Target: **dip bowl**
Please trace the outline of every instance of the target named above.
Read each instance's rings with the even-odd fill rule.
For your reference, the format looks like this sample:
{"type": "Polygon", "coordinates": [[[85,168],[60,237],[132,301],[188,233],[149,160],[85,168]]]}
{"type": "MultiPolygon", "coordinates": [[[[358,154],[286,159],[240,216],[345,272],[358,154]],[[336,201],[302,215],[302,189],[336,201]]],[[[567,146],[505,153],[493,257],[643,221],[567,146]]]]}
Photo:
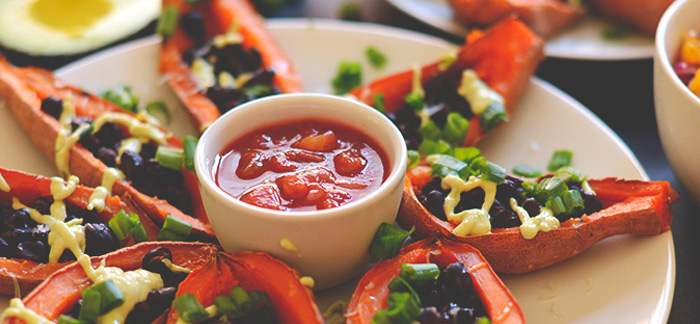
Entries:
{"type": "Polygon", "coordinates": [[[266,252],[282,260],[299,271],[301,276],[309,276],[315,280],[314,290],[333,286],[360,274],[368,264],[370,243],[381,222],[393,223],[400,205],[407,160],[406,146],[400,132],[386,116],[372,108],[359,102],[337,96],[318,94],[282,94],[251,101],[227,112],[209,127],[201,136],[195,152],[195,165],[200,191],[205,209],[217,238],[226,251],[257,251],[266,252]],[[362,133],[376,142],[384,151],[388,160],[390,173],[384,182],[374,191],[362,198],[334,208],[311,211],[281,211],[263,208],[245,203],[227,193],[216,184],[215,173],[220,157],[233,141],[251,132],[285,122],[306,119],[324,121],[345,126],[362,133]]]}
{"type": "Polygon", "coordinates": [[[684,33],[690,29],[700,30],[700,0],[679,0],[670,5],[662,17],[657,28],[655,40],[654,67],[654,95],[656,118],[661,141],[664,151],[675,174],[682,184],[692,195],[696,202],[700,204],[700,173],[697,166],[700,159],[700,106],[700,98],[691,92],[676,74],[672,65],[677,61],[684,33]]]}

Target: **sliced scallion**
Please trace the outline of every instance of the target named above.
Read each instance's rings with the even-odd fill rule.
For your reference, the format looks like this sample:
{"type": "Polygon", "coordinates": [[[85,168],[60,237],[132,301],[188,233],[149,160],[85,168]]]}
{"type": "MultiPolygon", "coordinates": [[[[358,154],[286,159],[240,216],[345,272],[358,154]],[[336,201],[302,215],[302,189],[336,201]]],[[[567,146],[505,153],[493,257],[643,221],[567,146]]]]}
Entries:
{"type": "Polygon", "coordinates": [[[553,172],[563,167],[570,166],[572,158],[573,153],[568,150],[558,150],[553,153],[553,155],[547,167],[547,171],[553,172]]]}
{"type": "Polygon", "coordinates": [[[489,318],[484,316],[477,319],[474,324],[490,324],[492,323],[489,318]]]}
{"type": "Polygon", "coordinates": [[[167,215],[164,222],[162,227],[157,237],[158,240],[177,241],[182,241],[186,239],[189,235],[192,229],[192,225],[188,223],[173,217],[171,215],[167,215]]]}
{"type": "Polygon", "coordinates": [[[360,64],[356,62],[348,61],[341,61],[338,67],[338,70],[336,75],[332,81],[332,84],[336,94],[343,94],[348,92],[358,86],[362,84],[362,70],[360,64]]]}
{"type": "Polygon", "coordinates": [[[398,276],[391,281],[388,286],[390,292],[409,292],[420,305],[421,300],[419,295],[407,280],[400,276],[398,276]]]}
{"type": "Polygon", "coordinates": [[[386,55],[374,47],[369,47],[367,48],[365,53],[366,57],[370,63],[374,68],[382,68],[386,65],[387,61],[386,55]]]}
{"type": "Polygon", "coordinates": [[[430,140],[437,141],[441,139],[442,135],[442,133],[439,128],[432,120],[428,120],[426,123],[419,128],[419,132],[424,140],[430,140]]]}
{"type": "Polygon", "coordinates": [[[460,114],[456,112],[450,112],[447,116],[445,125],[442,132],[443,134],[443,138],[447,141],[454,144],[459,145],[463,144],[469,129],[469,121],[460,114]]]}
{"type": "Polygon", "coordinates": [[[190,136],[185,136],[183,140],[184,163],[184,167],[189,171],[194,172],[194,159],[196,146],[198,141],[196,137],[190,136]]]}
{"type": "Polygon", "coordinates": [[[133,213],[129,214],[131,220],[129,226],[130,224],[130,233],[133,239],[136,243],[143,242],[148,240],[147,234],[137,214],[133,213]]]}
{"type": "Polygon", "coordinates": [[[163,145],[158,147],[156,153],[155,158],[161,166],[171,169],[177,170],[181,170],[183,165],[184,157],[184,153],[183,149],[176,148],[172,147],[167,147],[163,145]]]}
{"type": "Polygon", "coordinates": [[[546,202],[545,207],[550,208],[555,216],[561,214],[566,213],[566,207],[561,197],[557,196],[556,197],[552,197],[549,201],[546,202]]]}
{"type": "Polygon", "coordinates": [[[550,177],[546,178],[539,182],[532,192],[535,199],[542,204],[544,204],[552,198],[556,197],[561,195],[569,189],[562,179],[558,177],[550,177]]]}
{"type": "Polygon", "coordinates": [[[534,168],[526,164],[518,164],[512,169],[512,173],[519,176],[530,178],[536,178],[541,176],[541,172],[534,168]]]}
{"type": "Polygon", "coordinates": [[[407,152],[408,162],[407,169],[411,169],[415,167],[419,164],[420,160],[420,154],[415,150],[408,150],[407,152]]]}
{"type": "Polygon", "coordinates": [[[123,85],[120,85],[103,93],[102,96],[105,100],[109,101],[117,105],[126,110],[133,112],[138,112],[138,99],[131,91],[131,87],[123,85]]]}
{"type": "Polygon", "coordinates": [[[112,230],[115,234],[118,240],[121,241],[129,234],[129,221],[128,217],[124,211],[125,210],[121,210],[117,212],[113,218],[109,220],[108,224],[112,230]]]}
{"type": "Polygon", "coordinates": [[[429,284],[434,284],[440,274],[440,270],[436,264],[430,263],[422,263],[420,264],[402,264],[399,276],[405,279],[413,286],[420,287],[429,284]]]}
{"type": "MultiPolygon", "coordinates": [[[[94,284],[83,290],[82,295],[85,306],[86,299],[92,299],[91,294],[95,293],[99,295],[99,312],[98,316],[106,313],[118,307],[124,303],[125,299],[124,295],[112,280],[107,280],[94,284]]],[[[82,310],[81,313],[81,320],[82,316],[82,310]]]]}
{"type": "Polygon", "coordinates": [[[403,243],[413,232],[416,228],[412,228],[409,232],[387,223],[382,223],[379,227],[370,245],[370,257],[372,263],[385,259],[390,259],[397,255],[403,243]]]}
{"type": "Polygon", "coordinates": [[[231,298],[227,296],[219,296],[214,299],[214,304],[217,308],[219,312],[220,312],[228,318],[233,319],[237,318],[241,316],[231,298]]]}
{"type": "Polygon", "coordinates": [[[433,173],[443,178],[451,174],[455,174],[463,179],[467,179],[472,173],[472,169],[464,162],[451,156],[445,155],[439,155],[436,159],[432,161],[431,166],[433,173]]]}
{"type": "Polygon", "coordinates": [[[404,100],[408,105],[409,107],[415,111],[418,111],[423,109],[424,108],[424,104],[423,97],[420,93],[416,92],[410,92],[410,93],[406,95],[404,100]]]}
{"type": "Polygon", "coordinates": [[[175,309],[178,313],[182,319],[189,323],[196,323],[208,319],[208,313],[194,295],[190,293],[186,293],[178,297],[174,300],[173,305],[175,309]]]}
{"type": "Polygon", "coordinates": [[[570,183],[578,183],[583,181],[587,178],[581,172],[573,168],[569,167],[561,167],[553,174],[556,176],[562,178],[565,182],[570,183]]]}
{"type": "Polygon", "coordinates": [[[503,106],[497,102],[493,102],[489,104],[479,117],[482,128],[487,132],[493,129],[501,123],[506,121],[507,119],[503,106]]]}
{"type": "Polygon", "coordinates": [[[101,294],[97,291],[85,289],[82,293],[83,302],[80,310],[79,319],[90,322],[95,322],[101,314],[101,294]]]}
{"type": "Polygon", "coordinates": [[[373,104],[374,108],[383,113],[385,113],[385,98],[384,94],[380,93],[377,93],[372,96],[373,104]]]}
{"type": "Polygon", "coordinates": [[[569,215],[575,215],[583,211],[585,207],[583,199],[579,191],[577,190],[569,190],[561,196],[566,209],[566,213],[569,215]]]}
{"type": "Polygon", "coordinates": [[[478,148],[474,147],[456,147],[458,148],[454,148],[454,152],[453,156],[459,160],[463,161],[467,163],[471,163],[471,161],[480,156],[480,151],[478,148]]]}
{"type": "Polygon", "coordinates": [[[479,158],[474,159],[470,165],[470,166],[482,179],[500,184],[504,182],[506,173],[502,167],[487,160],[482,157],[477,157],[479,158]]]}
{"type": "Polygon", "coordinates": [[[176,29],[178,21],[179,15],[179,9],[174,6],[166,6],[162,11],[162,13],[156,27],[156,33],[161,35],[164,37],[171,37],[174,33],[176,29]]]}
{"type": "Polygon", "coordinates": [[[168,125],[171,121],[171,115],[169,110],[167,106],[164,102],[160,101],[155,101],[147,104],[145,108],[146,112],[151,115],[157,117],[155,118],[162,117],[158,119],[168,125]]]}
{"type": "Polygon", "coordinates": [[[419,146],[418,151],[420,155],[425,156],[436,154],[448,154],[452,151],[452,147],[450,144],[443,140],[434,141],[430,140],[424,139],[419,146]]]}
{"type": "Polygon", "coordinates": [[[88,324],[92,323],[90,321],[77,319],[67,315],[62,314],[57,318],[56,323],[59,324],[88,324]]]}
{"type": "Polygon", "coordinates": [[[393,324],[411,324],[421,312],[419,303],[408,293],[400,292],[390,293],[388,300],[387,301],[389,308],[376,313],[386,312],[386,314],[393,324]]]}
{"type": "Polygon", "coordinates": [[[246,291],[240,286],[236,286],[230,291],[230,296],[234,304],[241,314],[245,314],[249,313],[252,308],[252,303],[250,298],[246,291]]]}

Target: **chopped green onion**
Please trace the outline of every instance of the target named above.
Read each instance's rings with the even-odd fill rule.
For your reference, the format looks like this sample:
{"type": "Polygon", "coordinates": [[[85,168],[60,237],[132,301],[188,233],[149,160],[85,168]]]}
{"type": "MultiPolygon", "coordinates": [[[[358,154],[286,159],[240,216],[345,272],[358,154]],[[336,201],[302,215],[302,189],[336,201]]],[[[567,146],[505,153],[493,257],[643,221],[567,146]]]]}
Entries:
{"type": "Polygon", "coordinates": [[[344,94],[362,84],[362,70],[360,64],[356,62],[345,61],[341,61],[336,75],[332,82],[333,88],[337,94],[344,94]]]}
{"type": "Polygon", "coordinates": [[[128,111],[133,112],[138,112],[138,99],[131,91],[131,87],[123,85],[120,85],[103,93],[102,96],[105,100],[109,101],[128,111]]]}
{"type": "Polygon", "coordinates": [[[553,174],[568,183],[578,183],[584,181],[587,177],[583,175],[580,171],[570,167],[561,167],[553,174]]]}
{"type": "Polygon", "coordinates": [[[160,116],[159,120],[167,125],[171,123],[171,115],[169,110],[165,103],[161,101],[155,101],[147,104],[145,108],[146,112],[151,115],[156,117],[160,116]]]}
{"type": "Polygon", "coordinates": [[[536,178],[541,176],[541,172],[534,168],[526,164],[518,164],[512,169],[512,173],[519,176],[530,178],[536,178]]]}
{"type": "Polygon", "coordinates": [[[194,161],[195,151],[198,139],[192,136],[185,136],[183,140],[184,162],[184,167],[188,170],[194,173],[194,161]]]}
{"type": "Polygon", "coordinates": [[[478,148],[474,147],[456,147],[458,148],[454,148],[454,154],[453,156],[459,160],[463,161],[467,163],[471,163],[474,159],[480,156],[480,151],[478,148]]]}
{"type": "Polygon", "coordinates": [[[561,214],[566,213],[566,207],[561,197],[557,196],[556,197],[552,197],[549,201],[546,202],[545,207],[550,208],[555,216],[561,214]]]}
{"type": "Polygon", "coordinates": [[[425,156],[436,154],[449,154],[452,150],[452,146],[448,143],[443,140],[434,141],[426,139],[424,139],[419,146],[418,151],[420,155],[425,156]]]}
{"type": "Polygon", "coordinates": [[[443,129],[443,136],[445,140],[449,142],[454,144],[459,145],[463,144],[468,132],[469,128],[469,121],[460,114],[455,112],[450,112],[447,116],[445,125],[443,129]]]}
{"type": "Polygon", "coordinates": [[[430,263],[424,263],[420,264],[401,264],[400,276],[408,281],[412,286],[416,286],[420,287],[429,284],[434,284],[440,274],[440,270],[436,264],[430,263]]]}
{"type": "Polygon", "coordinates": [[[475,324],[491,324],[491,322],[489,318],[484,316],[477,319],[474,323],[475,324]]]}
{"type": "Polygon", "coordinates": [[[552,198],[556,197],[561,195],[569,189],[562,179],[558,177],[550,177],[546,178],[539,182],[532,192],[535,199],[542,204],[544,204],[552,198]]]}
{"type": "Polygon", "coordinates": [[[409,293],[400,292],[390,293],[387,302],[389,307],[376,313],[372,318],[372,323],[408,324],[412,323],[418,315],[420,315],[421,310],[420,305],[409,293]]]}
{"type": "Polygon", "coordinates": [[[407,169],[411,169],[415,167],[419,164],[420,160],[420,154],[415,150],[408,150],[407,153],[408,158],[408,162],[407,169]]]}
{"type": "Polygon", "coordinates": [[[569,215],[575,215],[583,211],[585,207],[583,199],[579,191],[577,190],[569,190],[561,196],[566,209],[566,213],[569,215]]]}
{"type": "Polygon", "coordinates": [[[416,92],[410,92],[410,93],[406,95],[404,99],[407,104],[408,104],[410,108],[416,111],[422,110],[424,108],[424,104],[423,97],[420,93],[416,92]]]}
{"type": "Polygon", "coordinates": [[[374,108],[383,113],[385,113],[385,98],[384,94],[380,93],[375,93],[372,98],[374,107],[374,108]]]}
{"type": "Polygon", "coordinates": [[[57,319],[57,324],[90,324],[91,322],[89,321],[77,319],[67,315],[61,314],[57,319]]]}
{"type": "Polygon", "coordinates": [[[482,157],[477,157],[479,158],[474,159],[470,165],[470,166],[482,179],[500,184],[504,182],[506,173],[504,169],[500,166],[489,161],[482,157]]]}
{"type": "Polygon", "coordinates": [[[436,141],[441,139],[442,135],[442,133],[439,128],[432,120],[428,120],[426,123],[419,128],[419,132],[424,140],[426,140],[424,139],[436,141]]]}
{"type": "Polygon", "coordinates": [[[370,46],[366,50],[365,54],[368,60],[373,67],[377,68],[381,68],[385,66],[387,62],[387,60],[386,55],[375,48],[370,46]]]}
{"type": "Polygon", "coordinates": [[[82,293],[83,302],[80,310],[79,319],[90,322],[95,322],[101,314],[101,296],[100,292],[93,290],[85,289],[82,293]]]}
{"type": "Polygon", "coordinates": [[[246,96],[250,98],[260,98],[266,96],[271,95],[274,93],[271,87],[267,85],[261,84],[255,84],[245,88],[243,91],[245,95],[246,96]]]}
{"type": "Polygon", "coordinates": [[[523,182],[522,182],[521,186],[526,192],[531,193],[534,191],[538,184],[536,182],[530,181],[525,181],[523,182]]]}
{"type": "Polygon", "coordinates": [[[360,21],[362,20],[362,8],[360,4],[351,1],[347,1],[342,3],[339,9],[338,13],[338,17],[343,20],[360,21]]]}
{"type": "MultiPolygon", "coordinates": [[[[91,295],[95,293],[99,295],[99,312],[98,316],[106,313],[122,305],[125,301],[125,297],[121,291],[112,280],[106,280],[92,285],[83,290],[82,295],[84,303],[83,308],[88,299],[92,299],[91,295]]],[[[81,319],[84,319],[81,312],[81,319]]],[[[92,314],[92,310],[90,310],[90,315],[92,314]]]]}
{"type": "Polygon", "coordinates": [[[269,297],[267,293],[263,291],[253,291],[249,293],[248,294],[251,300],[251,304],[254,308],[258,306],[262,303],[265,306],[271,306],[271,303],[269,297]]]}
{"type": "Polygon", "coordinates": [[[177,170],[181,170],[183,165],[184,157],[184,150],[182,149],[160,145],[157,149],[156,153],[155,158],[161,166],[171,169],[177,170]]]}
{"type": "Polygon", "coordinates": [[[117,212],[113,218],[109,220],[108,224],[112,230],[115,234],[118,240],[121,241],[128,236],[129,232],[129,219],[124,210],[119,210],[121,211],[117,212]]]}
{"type": "Polygon", "coordinates": [[[178,297],[174,300],[173,305],[175,309],[178,313],[182,319],[189,323],[196,323],[208,319],[208,313],[194,295],[190,293],[186,293],[178,297]]]}
{"type": "Polygon", "coordinates": [[[131,219],[130,224],[130,233],[133,239],[136,243],[143,242],[148,240],[147,234],[137,214],[133,213],[129,213],[131,219]]]}
{"type": "Polygon", "coordinates": [[[558,150],[553,153],[553,155],[547,167],[548,171],[553,172],[563,167],[570,166],[572,158],[573,153],[568,150],[558,150]]]}
{"type": "Polygon", "coordinates": [[[421,301],[420,297],[418,294],[407,280],[400,276],[398,276],[391,281],[388,286],[390,292],[409,292],[420,305],[421,301]]]}
{"type": "Polygon", "coordinates": [[[382,223],[379,227],[370,245],[370,254],[371,262],[374,263],[380,260],[392,258],[397,255],[403,243],[413,232],[416,228],[411,228],[410,232],[386,223],[382,223]]]}
{"type": "Polygon", "coordinates": [[[171,37],[174,33],[177,27],[178,20],[179,16],[179,9],[174,6],[166,6],[162,11],[162,13],[156,27],[156,33],[165,37],[171,37]]]}
{"type": "Polygon", "coordinates": [[[466,179],[472,174],[472,170],[468,164],[451,156],[445,155],[439,155],[436,159],[432,161],[431,166],[433,173],[443,178],[451,174],[457,174],[461,179],[466,179]]]}
{"type": "Polygon", "coordinates": [[[490,131],[503,122],[507,121],[507,117],[503,107],[499,102],[493,102],[489,104],[479,117],[482,128],[486,131],[490,131]]]}
{"type": "Polygon", "coordinates": [[[251,300],[249,296],[244,289],[240,286],[236,286],[230,291],[230,296],[234,304],[241,314],[245,314],[249,313],[253,306],[251,300]]]}
{"type": "Polygon", "coordinates": [[[162,227],[157,237],[158,240],[178,241],[182,241],[186,239],[189,235],[192,229],[192,225],[188,223],[173,217],[169,213],[166,217],[162,227]]]}
{"type": "Polygon", "coordinates": [[[238,311],[233,301],[230,297],[226,296],[219,296],[214,299],[214,305],[217,307],[218,311],[225,315],[229,319],[233,319],[237,318],[241,316],[238,311]]]}

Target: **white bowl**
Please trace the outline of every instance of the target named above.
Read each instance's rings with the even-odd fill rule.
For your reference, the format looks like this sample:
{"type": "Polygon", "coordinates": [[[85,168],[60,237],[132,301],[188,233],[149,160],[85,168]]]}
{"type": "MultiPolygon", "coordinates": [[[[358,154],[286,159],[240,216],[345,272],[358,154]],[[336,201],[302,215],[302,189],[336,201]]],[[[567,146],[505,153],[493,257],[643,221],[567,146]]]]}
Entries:
{"type": "Polygon", "coordinates": [[[665,12],[660,21],[656,32],[654,62],[654,96],[656,116],[661,142],[666,155],[675,174],[679,180],[694,198],[696,202],[700,202],[700,171],[697,166],[700,159],[700,98],[693,94],[674,72],[672,65],[676,62],[682,41],[683,34],[690,29],[700,29],[700,0],[676,0],[665,12]]]}
{"type": "Polygon", "coordinates": [[[315,289],[323,289],[340,283],[354,276],[359,275],[368,262],[369,245],[377,229],[382,222],[393,223],[400,204],[406,165],[406,147],[401,134],[389,119],[374,109],[358,102],[336,96],[316,94],[285,94],[258,99],[240,106],[224,114],[203,133],[197,146],[195,157],[195,166],[204,206],[218,240],[226,251],[266,251],[297,269],[302,276],[310,276],[316,281],[315,289]],[[386,153],[390,167],[390,174],[377,190],[360,199],[338,207],[316,211],[278,211],[262,208],[245,203],[231,196],[216,185],[213,172],[218,157],[234,140],[247,133],[275,124],[302,119],[329,121],[359,130],[376,141],[386,153]],[[298,249],[298,253],[281,247],[282,239],[290,240],[298,249]]]}

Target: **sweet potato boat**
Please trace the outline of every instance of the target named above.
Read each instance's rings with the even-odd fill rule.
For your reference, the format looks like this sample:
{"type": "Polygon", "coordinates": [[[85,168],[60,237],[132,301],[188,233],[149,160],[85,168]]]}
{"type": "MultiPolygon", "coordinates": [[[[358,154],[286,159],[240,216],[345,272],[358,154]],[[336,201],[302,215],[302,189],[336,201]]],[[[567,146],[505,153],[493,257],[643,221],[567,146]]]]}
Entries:
{"type": "Polygon", "coordinates": [[[369,271],[365,274],[359,283],[349,303],[346,313],[347,324],[369,324],[374,313],[387,307],[387,299],[390,293],[389,284],[393,279],[399,276],[401,264],[410,263],[435,263],[441,268],[455,262],[461,262],[468,270],[475,291],[480,298],[492,323],[496,324],[515,323],[524,323],[524,316],[519,306],[503,283],[496,275],[479,251],[466,244],[458,243],[443,239],[426,239],[407,246],[402,249],[397,257],[379,262],[369,271]]]}
{"type": "Polygon", "coordinates": [[[449,0],[456,19],[467,26],[488,26],[504,18],[512,15],[519,18],[538,34],[544,37],[550,37],[575,22],[584,13],[582,9],[567,1],[555,0],[449,0]]]}
{"type": "MultiPolygon", "coordinates": [[[[542,52],[544,41],[529,30],[527,26],[513,18],[509,18],[482,32],[478,31],[472,33],[465,44],[459,48],[455,61],[444,71],[440,68],[442,61],[421,67],[421,82],[424,86],[431,79],[441,77],[458,80],[465,69],[473,69],[479,78],[504,98],[506,115],[510,116],[515,108],[518,99],[528,84],[532,75],[543,58],[542,52]]],[[[351,94],[364,103],[374,107],[375,95],[384,95],[384,109],[388,112],[395,112],[403,108],[405,96],[413,90],[413,71],[409,70],[373,82],[353,90],[351,94]]],[[[480,123],[479,116],[469,119],[470,124],[464,145],[472,146],[487,133],[480,123]]]]}
{"type": "Polygon", "coordinates": [[[266,30],[263,19],[248,0],[213,0],[199,1],[193,5],[184,0],[164,0],[163,8],[174,7],[179,11],[178,24],[173,36],[164,40],[160,58],[160,71],[166,78],[176,94],[187,109],[199,130],[203,131],[222,114],[216,104],[205,95],[206,89],[202,89],[195,79],[189,65],[183,59],[183,54],[197,44],[198,40],[194,39],[183,30],[181,17],[192,12],[198,12],[204,22],[203,29],[203,38],[207,39],[228,32],[235,23],[242,38],[242,44],[245,49],[255,48],[260,55],[262,62],[262,67],[274,71],[274,78],[273,83],[282,93],[302,91],[301,79],[297,74],[294,66],[276,42],[273,36],[266,30]]]}
{"type": "MultiPolygon", "coordinates": [[[[323,319],[316,305],[314,297],[309,288],[303,286],[297,273],[286,265],[264,253],[243,252],[237,253],[224,253],[215,245],[200,243],[170,242],[146,242],[111,253],[104,256],[91,258],[92,268],[97,267],[103,259],[106,266],[118,267],[125,271],[134,270],[140,268],[145,255],[156,248],[163,247],[172,251],[173,264],[192,270],[177,288],[177,297],[186,293],[193,294],[204,307],[212,305],[215,297],[228,294],[234,286],[240,285],[247,291],[258,290],[266,293],[275,312],[275,317],[279,323],[323,323],[323,319]]],[[[25,307],[46,318],[53,321],[60,315],[69,312],[73,306],[81,297],[81,291],[92,283],[78,262],[58,271],[23,299],[25,307]]],[[[171,308],[169,312],[158,317],[153,323],[177,323],[178,313],[171,308]]],[[[18,319],[7,319],[3,323],[20,323],[18,319]]]]}
{"type": "MultiPolygon", "coordinates": [[[[35,287],[54,272],[72,262],[43,263],[17,258],[0,257],[0,294],[13,294],[15,282],[19,284],[20,292],[26,293],[35,287]]],[[[17,198],[22,203],[29,206],[38,198],[49,198],[53,200],[50,187],[51,179],[45,177],[8,169],[0,168],[0,173],[10,188],[9,193],[0,189],[0,206],[12,206],[12,198],[17,198]]],[[[105,199],[105,207],[103,211],[96,214],[101,222],[106,223],[120,210],[131,211],[133,210],[117,197],[110,196],[105,199]]],[[[64,201],[78,208],[86,209],[94,189],[79,185],[64,201]]],[[[155,240],[160,229],[148,218],[138,213],[140,220],[143,225],[149,240],[155,240]]],[[[135,244],[129,235],[120,245],[125,246],[135,244]]]]}
{"type": "Polygon", "coordinates": [[[653,35],[660,19],[664,12],[674,0],[593,0],[588,2],[593,8],[601,14],[610,18],[628,23],[645,33],[649,35],[653,35]]]}
{"type": "MultiPolygon", "coordinates": [[[[0,97],[10,109],[22,128],[27,132],[38,149],[51,162],[56,165],[56,156],[55,145],[61,126],[57,120],[41,110],[42,101],[50,96],[61,99],[71,97],[78,117],[95,118],[107,112],[116,112],[133,115],[114,104],[55,78],[50,71],[31,67],[21,68],[13,66],[0,57],[0,97]]],[[[214,235],[205,213],[198,190],[196,176],[192,173],[183,169],[182,174],[185,188],[189,194],[194,217],[187,215],[166,201],[142,193],[127,181],[121,180],[116,182],[113,187],[113,193],[127,202],[131,202],[142,210],[158,224],[162,224],[167,214],[193,225],[192,233],[201,238],[212,240],[214,235]]],[[[90,152],[78,143],[69,150],[68,164],[70,173],[79,177],[82,183],[92,188],[100,185],[107,166],[90,152]]],[[[161,128],[161,131],[167,134],[167,146],[182,147],[180,140],[161,128]]]]}
{"type": "Polygon", "coordinates": [[[436,236],[443,237],[456,242],[469,244],[480,251],[498,273],[526,273],[547,267],[577,255],[598,241],[611,236],[624,234],[641,235],[656,235],[669,230],[673,215],[670,204],[678,199],[678,195],[666,181],[650,181],[626,180],[614,178],[592,179],[587,180],[604,208],[592,214],[570,219],[561,223],[561,227],[547,232],[539,232],[533,239],[525,239],[518,228],[494,229],[487,234],[466,236],[459,236],[451,232],[456,227],[452,223],[440,220],[429,212],[418,200],[415,191],[421,189],[424,182],[414,188],[411,178],[420,172],[410,172],[405,181],[403,197],[397,220],[404,228],[417,227],[413,235],[419,238],[436,236]]]}

